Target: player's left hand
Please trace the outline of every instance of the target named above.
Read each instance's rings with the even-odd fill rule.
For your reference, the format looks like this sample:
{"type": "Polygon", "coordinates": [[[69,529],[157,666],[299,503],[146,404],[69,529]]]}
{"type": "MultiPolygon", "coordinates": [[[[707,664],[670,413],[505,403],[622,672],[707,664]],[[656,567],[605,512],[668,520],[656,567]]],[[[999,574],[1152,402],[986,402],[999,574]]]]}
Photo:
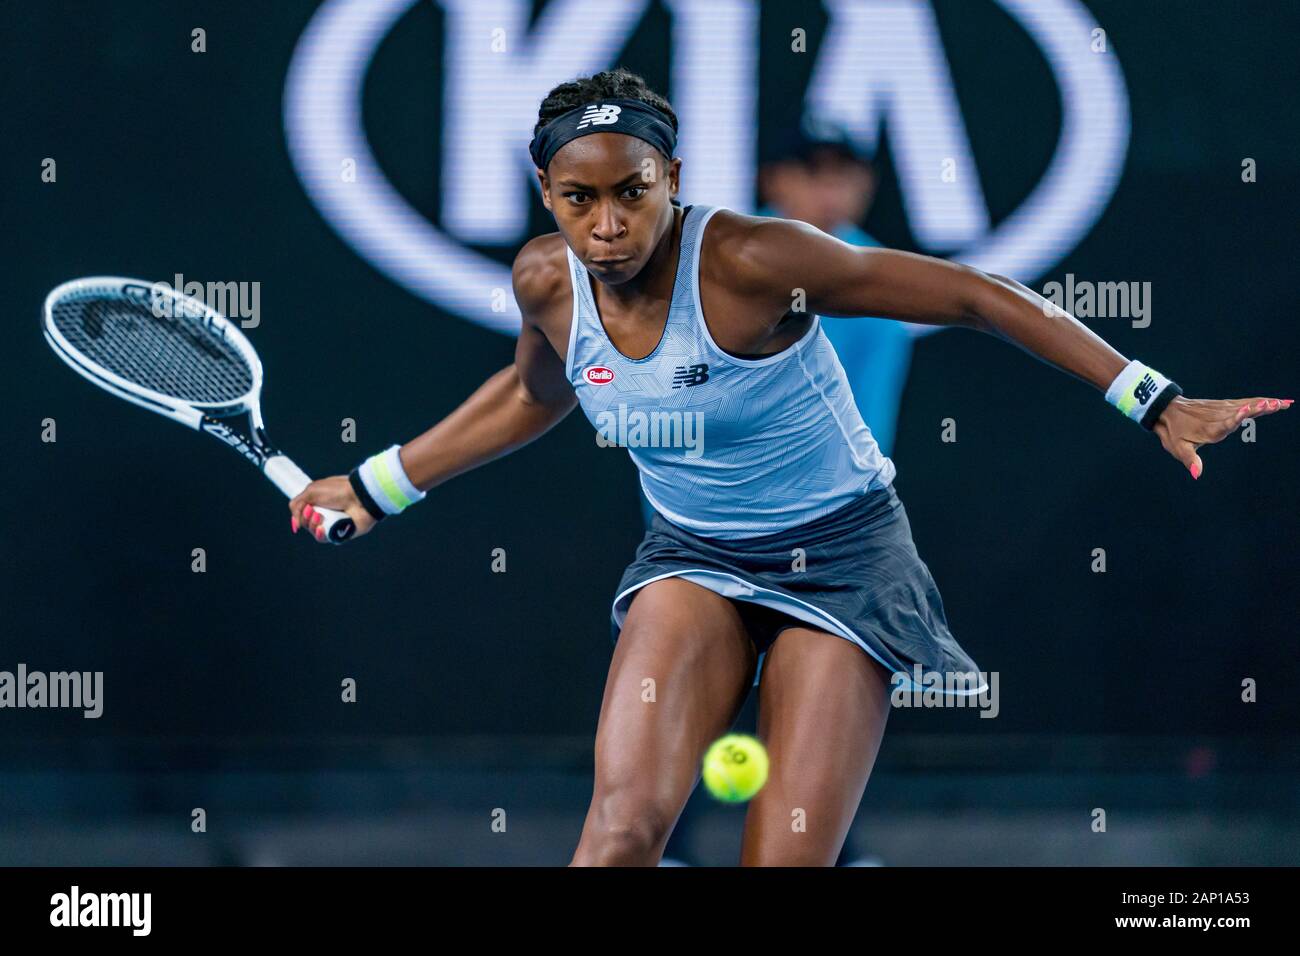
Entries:
{"type": "Polygon", "coordinates": [[[1191,399],[1178,395],[1162,412],[1153,429],[1165,449],[1188,469],[1194,479],[1199,479],[1203,469],[1202,462],[1196,451],[1203,445],[1220,442],[1235,431],[1247,418],[1254,418],[1289,408],[1294,400],[1257,397],[1248,399],[1226,400],[1191,399]]]}

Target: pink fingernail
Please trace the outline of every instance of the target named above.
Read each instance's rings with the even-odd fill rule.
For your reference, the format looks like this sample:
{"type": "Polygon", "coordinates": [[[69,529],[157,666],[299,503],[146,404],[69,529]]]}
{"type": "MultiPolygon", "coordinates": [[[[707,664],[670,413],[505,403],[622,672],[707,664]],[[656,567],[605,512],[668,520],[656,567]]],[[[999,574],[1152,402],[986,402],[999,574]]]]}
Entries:
{"type": "Polygon", "coordinates": [[[1277,400],[1270,400],[1270,409],[1275,409],[1279,408],[1281,403],[1277,400]]]}
{"type": "Polygon", "coordinates": [[[1250,408],[1248,404],[1243,406],[1237,411],[1239,416],[1245,413],[1249,413],[1250,408]]]}
{"type": "Polygon", "coordinates": [[[311,505],[307,505],[304,509],[303,513],[304,517],[310,520],[313,516],[313,509],[311,505]]]}
{"type": "Polygon", "coordinates": [[[1266,400],[1261,400],[1257,406],[1257,410],[1263,410],[1266,406],[1266,400]]]}
{"type": "Polygon", "coordinates": [[[1195,480],[1199,480],[1199,476],[1201,472],[1200,464],[1193,462],[1190,468],[1192,476],[1195,480]]]}
{"type": "Polygon", "coordinates": [[[315,529],[315,534],[318,541],[323,541],[325,536],[323,530],[319,527],[315,529]]]}
{"type": "Polygon", "coordinates": [[[291,524],[292,532],[296,534],[299,528],[298,523],[298,519],[294,516],[291,520],[291,524]]]}

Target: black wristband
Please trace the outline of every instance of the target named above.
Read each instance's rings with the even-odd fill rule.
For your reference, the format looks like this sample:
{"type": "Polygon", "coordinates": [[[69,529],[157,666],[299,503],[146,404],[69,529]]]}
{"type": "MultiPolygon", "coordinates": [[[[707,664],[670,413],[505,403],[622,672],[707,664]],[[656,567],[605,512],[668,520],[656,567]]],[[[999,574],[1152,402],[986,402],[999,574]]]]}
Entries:
{"type": "Polygon", "coordinates": [[[354,468],[349,474],[349,482],[358,499],[367,512],[377,521],[383,520],[387,515],[378,505],[368,491],[360,477],[358,469],[354,468]]]}
{"type": "Polygon", "coordinates": [[[1143,415],[1140,424],[1147,430],[1153,430],[1156,422],[1164,410],[1172,401],[1176,397],[1182,394],[1181,388],[1175,383],[1170,381],[1160,394],[1156,397],[1143,415]]]}

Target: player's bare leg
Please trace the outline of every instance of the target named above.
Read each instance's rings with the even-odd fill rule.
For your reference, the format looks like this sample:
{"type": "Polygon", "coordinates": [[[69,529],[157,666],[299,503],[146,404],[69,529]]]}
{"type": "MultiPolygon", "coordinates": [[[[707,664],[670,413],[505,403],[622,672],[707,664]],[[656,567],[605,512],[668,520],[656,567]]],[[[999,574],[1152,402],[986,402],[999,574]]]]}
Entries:
{"type": "Polygon", "coordinates": [[[702,587],[677,579],[665,579],[643,587],[632,603],[616,647],[606,685],[596,738],[594,793],[572,865],[658,865],[670,833],[699,778],[701,760],[709,744],[728,730],[753,683],[757,653],[732,602],[702,587]],[[649,702],[646,680],[653,679],[654,702],[649,702]]]}
{"type": "Polygon", "coordinates": [[[783,630],[766,655],[760,686],[758,733],[770,756],[770,773],[766,785],[750,803],[745,821],[741,865],[833,866],[854,817],[876,757],[890,710],[888,672],[855,644],[836,636],[809,628],[783,630]]]}

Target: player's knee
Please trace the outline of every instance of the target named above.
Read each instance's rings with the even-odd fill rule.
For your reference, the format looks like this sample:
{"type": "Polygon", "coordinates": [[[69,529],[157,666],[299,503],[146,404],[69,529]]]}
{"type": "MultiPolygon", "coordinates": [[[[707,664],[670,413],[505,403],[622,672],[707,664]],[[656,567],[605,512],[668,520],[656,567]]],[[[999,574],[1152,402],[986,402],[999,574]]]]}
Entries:
{"type": "Polygon", "coordinates": [[[598,794],[593,801],[593,817],[590,836],[594,838],[595,848],[605,863],[633,862],[652,862],[667,838],[673,822],[673,815],[663,802],[647,796],[631,793],[624,787],[598,794]]]}

